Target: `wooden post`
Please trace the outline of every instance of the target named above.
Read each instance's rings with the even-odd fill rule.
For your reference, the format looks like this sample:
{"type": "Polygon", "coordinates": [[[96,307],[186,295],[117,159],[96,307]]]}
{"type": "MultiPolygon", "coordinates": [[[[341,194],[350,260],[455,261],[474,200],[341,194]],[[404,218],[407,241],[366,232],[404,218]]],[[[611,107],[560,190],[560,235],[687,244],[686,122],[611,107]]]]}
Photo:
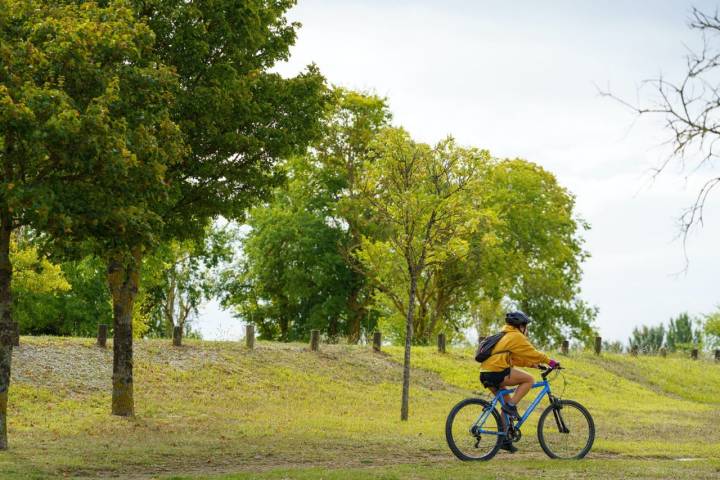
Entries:
{"type": "Polygon", "coordinates": [[[663,347],[660,349],[660,353],[661,357],[665,358],[667,354],[667,351],[665,347],[663,347]]]}
{"type": "Polygon", "coordinates": [[[446,353],[446,337],[444,333],[440,333],[437,338],[438,350],[439,353],[446,353]]]}
{"type": "Polygon", "coordinates": [[[20,334],[19,323],[17,322],[13,322],[13,346],[15,347],[19,347],[20,345],[20,334]]]}
{"type": "Polygon", "coordinates": [[[373,337],[373,349],[376,353],[381,351],[381,332],[377,331],[375,331],[373,337]]]}
{"type": "Polygon", "coordinates": [[[311,351],[319,351],[320,331],[318,330],[311,330],[311,339],[310,343],[311,351]]]}
{"type": "Polygon", "coordinates": [[[698,350],[697,348],[693,348],[691,351],[691,357],[693,360],[697,360],[698,358],[698,350]]]}
{"type": "Polygon", "coordinates": [[[178,326],[174,326],[173,331],[173,346],[179,347],[182,343],[182,327],[178,326]]]}
{"type": "Polygon", "coordinates": [[[632,356],[637,356],[638,354],[638,347],[635,345],[631,347],[631,352],[630,352],[632,356]]]}
{"type": "Polygon", "coordinates": [[[714,353],[714,355],[715,361],[720,362],[720,349],[716,349],[714,353]]]}
{"type": "Polygon", "coordinates": [[[562,340],[561,349],[562,354],[567,355],[569,350],[569,341],[566,339],[562,340]]]}
{"type": "Polygon", "coordinates": [[[600,336],[596,336],[595,341],[595,353],[596,355],[600,355],[601,354],[602,346],[602,339],[600,336]]]}
{"type": "Polygon", "coordinates": [[[249,324],[247,325],[246,326],[246,336],[245,334],[246,347],[251,350],[254,349],[255,339],[255,329],[254,325],[250,324],[249,324]]]}
{"type": "Polygon", "coordinates": [[[106,348],[108,331],[108,325],[106,324],[98,324],[97,346],[104,348],[106,348]]]}

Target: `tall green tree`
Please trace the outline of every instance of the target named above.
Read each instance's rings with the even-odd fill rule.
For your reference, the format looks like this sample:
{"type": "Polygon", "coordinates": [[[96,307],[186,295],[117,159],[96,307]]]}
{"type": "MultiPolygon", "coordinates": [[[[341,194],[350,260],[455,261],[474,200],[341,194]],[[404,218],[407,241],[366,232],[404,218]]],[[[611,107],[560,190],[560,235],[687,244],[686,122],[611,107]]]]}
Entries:
{"type": "Polygon", "coordinates": [[[497,161],[489,171],[484,192],[486,205],[496,212],[498,221],[495,225],[496,242],[477,244],[486,247],[480,250],[478,267],[480,271],[482,297],[496,303],[505,298],[533,317],[531,336],[540,344],[547,345],[568,336],[588,341],[593,337],[592,323],[596,315],[596,309],[580,298],[580,282],[582,278],[582,264],[590,255],[583,247],[582,232],[590,228],[587,223],[575,216],[575,197],[558,183],[554,175],[535,164],[521,159],[497,161]]]}
{"type": "MultiPolygon", "coordinates": [[[[319,119],[326,102],[324,81],[314,66],[292,79],[268,71],[276,62],[286,59],[298,25],[288,23],[283,15],[294,3],[289,1],[227,0],[216,2],[188,2],[176,0],[129,1],[138,19],[148,25],[152,33],[148,56],[156,65],[172,71],[177,86],[168,98],[139,100],[134,88],[124,89],[120,99],[136,113],[130,118],[147,131],[155,115],[150,109],[162,107],[168,116],[165,126],[177,129],[183,144],[155,141],[156,148],[134,152],[140,167],[115,185],[123,191],[122,202],[113,202],[113,196],[104,196],[96,207],[99,215],[116,212],[100,221],[80,205],[69,214],[76,223],[75,244],[83,240],[108,263],[108,278],[113,304],[115,334],[113,378],[113,414],[131,416],[134,412],[132,369],[132,317],[140,285],[142,261],[159,245],[175,240],[201,239],[213,218],[220,216],[230,219],[242,218],[246,210],[282,181],[275,168],[277,161],[303,151],[319,130],[319,119]]],[[[145,138],[139,137],[133,146],[144,145],[145,138]]]]}
{"type": "MultiPolygon", "coordinates": [[[[132,128],[133,119],[151,112],[154,104],[163,104],[172,73],[146,58],[147,46],[152,43],[152,32],[135,19],[132,11],[119,2],[100,8],[96,4],[3,0],[0,4],[0,163],[3,169],[0,189],[0,314],[3,334],[0,349],[0,448],[6,448],[6,410],[10,371],[11,347],[7,345],[7,331],[11,321],[11,289],[12,267],[9,255],[11,234],[19,227],[27,225],[69,236],[75,233],[76,220],[70,212],[81,201],[86,209],[83,215],[88,224],[99,221],[93,208],[111,196],[121,199],[127,196],[118,180],[136,167],[138,150],[156,148],[158,136],[173,137],[173,123],[155,116],[145,121],[143,128],[132,128]],[[134,102],[119,100],[121,89],[132,91],[134,102]],[[159,129],[163,135],[153,136],[159,129]]],[[[126,226],[138,220],[133,211],[125,211],[126,226]]],[[[118,214],[117,210],[102,215],[118,214]]]]}
{"type": "Polygon", "coordinates": [[[358,343],[365,323],[365,330],[373,327],[368,321],[376,316],[371,307],[373,300],[373,285],[368,281],[362,266],[355,255],[361,244],[362,236],[369,234],[373,227],[364,220],[364,212],[356,209],[354,200],[360,195],[360,181],[364,174],[364,164],[370,160],[370,147],[376,135],[390,123],[391,115],[386,100],[375,95],[335,88],[330,116],[323,123],[323,136],[311,153],[310,159],[320,165],[315,176],[331,201],[329,215],[338,227],[346,232],[345,239],[337,245],[350,270],[350,290],[347,297],[346,307],[348,315],[348,340],[352,343],[358,343]]]}
{"type": "Polygon", "coordinates": [[[323,119],[321,136],[308,153],[286,164],[290,183],[276,190],[269,203],[253,209],[248,222],[251,229],[244,241],[244,257],[235,275],[230,271],[228,288],[232,291],[225,303],[234,306],[241,317],[256,322],[265,338],[297,339],[305,337],[311,328],[319,328],[332,340],[342,334],[352,343],[358,342],[363,331],[367,332],[374,327],[376,314],[370,308],[373,287],[366,279],[361,265],[354,256],[367,225],[361,221],[363,212],[350,208],[347,202],[358,195],[358,180],[363,174],[363,162],[367,160],[369,147],[374,137],[390,117],[385,101],[377,96],[335,88],[329,108],[323,119]]]}
{"type": "Polygon", "coordinates": [[[332,339],[349,333],[347,301],[353,285],[353,274],[339,250],[339,245],[347,241],[347,234],[327,221],[327,203],[315,196],[307,197],[305,189],[308,185],[303,177],[294,175],[287,189],[279,189],[268,206],[252,209],[249,223],[250,229],[243,241],[243,257],[239,269],[233,272],[229,284],[230,295],[225,303],[234,305],[239,315],[247,321],[258,324],[261,337],[286,341],[308,338],[311,329],[319,329],[332,339]]]}
{"type": "Polygon", "coordinates": [[[482,169],[488,158],[487,152],[476,150],[458,148],[450,138],[433,147],[414,142],[404,130],[389,128],[379,133],[372,146],[373,161],[366,163],[357,201],[377,227],[377,234],[373,237],[364,237],[358,255],[370,277],[387,302],[395,307],[396,314],[404,316],[404,338],[405,344],[401,409],[401,420],[408,420],[411,347],[416,318],[418,287],[434,273],[436,266],[443,264],[449,257],[461,257],[467,254],[468,248],[467,238],[477,229],[479,213],[473,208],[472,201],[479,186],[482,169]]]}

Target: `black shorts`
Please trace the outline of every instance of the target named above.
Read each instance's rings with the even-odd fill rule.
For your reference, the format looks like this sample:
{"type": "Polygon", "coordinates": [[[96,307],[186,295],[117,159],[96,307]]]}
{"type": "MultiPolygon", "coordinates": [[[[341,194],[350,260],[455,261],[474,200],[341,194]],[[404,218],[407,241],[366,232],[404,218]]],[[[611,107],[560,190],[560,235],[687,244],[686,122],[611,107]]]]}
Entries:
{"type": "Polygon", "coordinates": [[[494,388],[499,389],[502,382],[511,372],[511,368],[507,368],[499,372],[482,372],[480,375],[480,380],[483,386],[487,388],[494,388]]]}

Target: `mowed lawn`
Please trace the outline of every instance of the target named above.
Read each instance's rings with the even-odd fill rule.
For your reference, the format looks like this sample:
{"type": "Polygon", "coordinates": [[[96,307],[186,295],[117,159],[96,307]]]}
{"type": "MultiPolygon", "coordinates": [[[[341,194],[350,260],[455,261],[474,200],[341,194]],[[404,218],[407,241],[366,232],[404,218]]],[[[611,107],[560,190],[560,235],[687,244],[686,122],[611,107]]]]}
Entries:
{"type": "Polygon", "coordinates": [[[308,352],[305,345],[258,342],[256,350],[248,351],[240,343],[191,341],[177,349],[164,340],[137,341],[135,368],[136,418],[126,419],[109,416],[112,351],[97,348],[91,339],[22,337],[22,347],[15,349],[9,411],[10,451],[0,453],[0,479],[88,478],[357,479],[429,478],[720,478],[720,365],[710,361],[614,355],[575,354],[560,358],[568,370],[553,381],[554,392],[583,403],[594,415],[597,431],[595,446],[585,461],[550,461],[539,448],[532,423],[526,426],[518,455],[501,454],[488,463],[465,464],[454,459],[444,442],[444,422],[449,409],[461,399],[480,391],[477,366],[469,351],[453,350],[443,355],[430,348],[414,348],[410,422],[399,422],[402,349],[386,347],[381,355],[364,346],[322,346],[321,353],[308,352]]]}

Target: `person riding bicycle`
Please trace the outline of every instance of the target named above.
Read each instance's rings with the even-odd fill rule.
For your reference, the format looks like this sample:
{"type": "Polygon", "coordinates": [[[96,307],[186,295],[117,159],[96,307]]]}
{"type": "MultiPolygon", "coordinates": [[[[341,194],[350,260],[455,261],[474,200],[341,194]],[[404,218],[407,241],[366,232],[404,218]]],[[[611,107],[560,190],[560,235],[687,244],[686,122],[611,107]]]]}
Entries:
{"type": "MultiPolygon", "coordinates": [[[[532,387],[534,380],[531,375],[514,367],[536,367],[540,364],[546,364],[552,368],[557,367],[559,363],[533,347],[527,338],[527,326],[532,319],[520,310],[505,314],[506,325],[501,329],[504,334],[493,348],[492,353],[481,365],[480,380],[484,387],[490,389],[495,395],[501,387],[517,387],[511,399],[509,394],[504,397],[505,403],[502,407],[503,411],[511,417],[518,418],[517,404],[528,392],[532,387]]],[[[517,449],[508,438],[501,448],[514,453],[517,449]]]]}

